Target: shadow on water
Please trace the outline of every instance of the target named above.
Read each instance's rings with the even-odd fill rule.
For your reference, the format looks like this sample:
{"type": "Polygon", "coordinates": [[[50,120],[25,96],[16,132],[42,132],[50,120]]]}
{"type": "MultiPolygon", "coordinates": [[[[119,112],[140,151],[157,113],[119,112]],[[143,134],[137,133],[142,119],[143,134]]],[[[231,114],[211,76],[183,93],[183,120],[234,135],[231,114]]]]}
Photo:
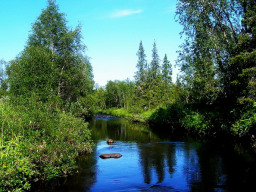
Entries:
{"type": "Polygon", "coordinates": [[[79,161],[80,172],[65,179],[61,179],[56,182],[54,180],[55,185],[48,185],[48,188],[42,187],[40,191],[71,191],[75,192],[86,191],[238,191],[250,191],[255,182],[254,181],[256,174],[256,164],[255,157],[248,152],[242,151],[240,147],[233,147],[217,145],[185,138],[177,139],[166,133],[158,133],[154,132],[147,126],[140,124],[132,123],[126,120],[107,116],[98,116],[90,122],[90,127],[92,131],[92,136],[96,144],[93,154],[80,158],[79,161]],[[105,153],[116,153],[120,153],[124,156],[119,159],[100,159],[99,155],[105,153]],[[109,138],[115,140],[115,144],[109,145],[105,142],[109,138]]]}

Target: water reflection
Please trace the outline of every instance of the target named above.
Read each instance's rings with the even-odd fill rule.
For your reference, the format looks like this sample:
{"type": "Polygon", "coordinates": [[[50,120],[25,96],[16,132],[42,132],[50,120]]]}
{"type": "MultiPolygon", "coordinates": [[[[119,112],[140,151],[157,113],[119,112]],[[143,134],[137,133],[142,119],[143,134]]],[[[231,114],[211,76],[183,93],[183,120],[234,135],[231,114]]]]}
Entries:
{"type": "Polygon", "coordinates": [[[63,183],[51,191],[153,191],[238,191],[236,190],[245,191],[254,185],[254,179],[256,175],[256,162],[254,158],[246,152],[233,150],[232,148],[224,148],[207,143],[190,140],[184,140],[174,141],[169,135],[165,133],[161,135],[154,133],[145,125],[132,123],[122,119],[110,118],[98,118],[90,123],[91,130],[96,144],[95,149],[93,154],[79,160],[81,169],[79,173],[69,178],[63,183]],[[105,153],[115,153],[115,151],[124,155],[119,159],[100,159],[99,155],[105,153]],[[115,144],[109,145],[105,142],[109,138],[115,140],[115,144]]]}
{"type": "Polygon", "coordinates": [[[110,138],[114,140],[123,141],[143,143],[148,142],[155,142],[159,141],[159,137],[155,134],[150,131],[148,127],[142,124],[140,124],[132,123],[128,121],[123,119],[119,119],[115,118],[110,120],[108,119],[104,119],[100,118],[93,120],[90,124],[90,125],[92,129],[92,135],[94,140],[97,141],[106,140],[110,138]]]}

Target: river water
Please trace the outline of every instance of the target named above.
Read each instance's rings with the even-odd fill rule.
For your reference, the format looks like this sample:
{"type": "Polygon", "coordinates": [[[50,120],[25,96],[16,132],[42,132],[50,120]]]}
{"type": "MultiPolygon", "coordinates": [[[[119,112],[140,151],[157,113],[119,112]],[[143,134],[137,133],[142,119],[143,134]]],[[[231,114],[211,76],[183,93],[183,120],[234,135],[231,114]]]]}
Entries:
{"type": "Polygon", "coordinates": [[[126,120],[104,116],[98,116],[90,122],[90,127],[95,144],[95,148],[93,153],[80,159],[79,162],[80,172],[60,182],[56,182],[58,185],[51,191],[68,191],[76,192],[89,191],[93,192],[118,191],[194,191],[254,191],[256,180],[256,159],[253,154],[248,152],[237,146],[218,145],[209,142],[197,141],[187,137],[183,138],[174,138],[171,134],[154,132],[147,126],[130,122],[126,120]],[[101,159],[99,156],[106,153],[119,153],[123,155],[120,159],[101,159]],[[110,146],[105,141],[110,138],[116,141],[110,146]]]}

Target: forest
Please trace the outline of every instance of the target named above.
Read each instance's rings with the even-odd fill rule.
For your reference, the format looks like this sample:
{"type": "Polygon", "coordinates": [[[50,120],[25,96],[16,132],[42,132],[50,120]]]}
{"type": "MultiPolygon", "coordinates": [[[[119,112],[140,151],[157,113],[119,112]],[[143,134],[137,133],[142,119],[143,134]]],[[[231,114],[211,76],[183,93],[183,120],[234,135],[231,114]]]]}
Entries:
{"type": "Polygon", "coordinates": [[[252,0],[197,0],[179,0],[176,9],[176,19],[183,27],[182,35],[186,41],[180,46],[179,55],[176,63],[170,63],[166,54],[163,58],[159,58],[156,40],[153,44],[151,61],[147,59],[143,45],[143,39],[139,42],[138,50],[133,50],[137,57],[137,69],[133,80],[119,81],[109,81],[105,87],[96,87],[93,78],[93,70],[89,57],[85,54],[86,46],[82,43],[81,25],[73,29],[69,28],[64,14],[59,11],[59,7],[54,0],[48,0],[48,5],[34,22],[25,47],[16,58],[10,61],[1,60],[0,87],[1,125],[0,134],[0,191],[20,191],[29,190],[33,182],[49,180],[58,177],[72,174],[77,168],[76,158],[80,155],[92,152],[92,143],[87,121],[97,113],[106,113],[126,118],[131,120],[159,126],[171,131],[180,131],[204,137],[213,137],[217,138],[224,135],[237,141],[248,142],[252,148],[256,146],[256,47],[256,2],[252,0]],[[172,81],[172,70],[174,65],[178,66],[180,70],[176,82],[172,81]]]}

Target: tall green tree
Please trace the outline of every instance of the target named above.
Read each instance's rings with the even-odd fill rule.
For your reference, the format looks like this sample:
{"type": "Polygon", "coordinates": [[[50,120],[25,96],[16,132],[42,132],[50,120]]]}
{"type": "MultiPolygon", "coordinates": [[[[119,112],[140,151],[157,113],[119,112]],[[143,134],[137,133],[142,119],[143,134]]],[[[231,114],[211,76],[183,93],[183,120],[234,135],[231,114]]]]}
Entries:
{"type": "Polygon", "coordinates": [[[166,53],[163,60],[162,69],[162,80],[163,80],[165,84],[169,85],[172,84],[172,66],[169,60],[168,59],[166,53]]]}
{"type": "Polygon", "coordinates": [[[238,1],[224,0],[196,1],[190,0],[180,0],[177,7],[177,14],[180,22],[184,27],[184,32],[186,35],[186,41],[183,46],[183,50],[180,54],[180,62],[181,68],[184,73],[184,78],[187,82],[187,87],[191,90],[191,94],[195,102],[206,103],[204,102],[213,103],[220,91],[221,90],[224,96],[229,85],[228,80],[231,76],[230,65],[230,57],[235,54],[234,48],[238,40],[238,35],[241,30],[239,20],[240,22],[240,4],[238,1]]]}
{"type": "Polygon", "coordinates": [[[152,106],[157,105],[160,103],[161,99],[161,85],[160,87],[161,81],[161,72],[160,61],[156,44],[155,40],[153,44],[152,55],[152,60],[150,64],[149,71],[149,77],[147,80],[148,88],[148,92],[147,92],[149,100],[148,99],[148,104],[149,108],[152,106]]]}
{"type": "Polygon", "coordinates": [[[40,47],[31,46],[26,48],[16,59],[10,62],[10,65],[7,70],[8,75],[8,79],[10,86],[10,92],[17,96],[21,96],[29,97],[33,94],[37,94],[42,100],[47,100],[51,96],[56,95],[55,83],[54,64],[52,61],[52,56],[50,50],[40,47]]]}
{"type": "Polygon", "coordinates": [[[149,73],[147,63],[146,56],[142,41],[141,41],[139,45],[139,48],[137,52],[138,61],[137,64],[137,71],[135,74],[135,87],[137,99],[141,105],[145,107],[148,100],[148,94],[147,96],[148,90],[148,75],[149,73]]]}
{"type": "Polygon", "coordinates": [[[163,60],[162,69],[162,100],[165,102],[170,102],[170,99],[172,95],[172,66],[169,60],[168,59],[166,53],[163,60]]]}
{"type": "Polygon", "coordinates": [[[226,119],[223,121],[228,121],[227,126],[235,133],[240,136],[249,136],[255,133],[256,120],[255,115],[256,77],[256,56],[256,40],[255,36],[256,26],[256,2],[253,0],[211,0],[207,1],[179,0],[177,8],[177,14],[180,22],[184,27],[184,32],[186,35],[186,41],[180,54],[180,65],[183,72],[183,79],[185,83],[186,91],[188,102],[199,104],[210,104],[217,109],[221,109],[221,115],[220,120],[225,115],[226,119]]]}
{"type": "Polygon", "coordinates": [[[147,65],[146,56],[142,41],[140,41],[139,48],[138,52],[137,53],[138,60],[137,65],[138,66],[136,66],[138,70],[137,71],[135,75],[135,81],[139,83],[145,82],[147,73],[147,65]]]}
{"type": "Polygon", "coordinates": [[[10,75],[10,88],[12,92],[18,95],[22,94],[25,92],[29,93],[31,89],[39,94],[47,95],[48,94],[57,95],[66,101],[70,102],[75,101],[80,97],[85,96],[92,90],[94,83],[93,81],[92,68],[84,52],[85,50],[85,46],[82,42],[81,29],[79,26],[74,30],[68,28],[64,14],[59,12],[59,9],[54,0],[48,0],[48,4],[47,8],[43,10],[41,14],[33,25],[31,33],[29,37],[27,45],[22,53],[13,61],[9,71],[10,75]]]}
{"type": "Polygon", "coordinates": [[[242,17],[242,30],[239,36],[237,44],[235,48],[237,54],[231,57],[231,63],[229,71],[233,71],[232,76],[229,80],[230,86],[230,90],[229,94],[231,94],[238,97],[240,101],[249,100],[252,102],[255,102],[256,92],[256,2],[249,0],[246,1],[244,0],[241,5],[244,13],[242,17]]]}
{"type": "Polygon", "coordinates": [[[158,77],[160,74],[160,61],[157,48],[155,40],[153,44],[152,55],[152,60],[150,64],[150,74],[152,79],[158,78],[158,77]]]}

